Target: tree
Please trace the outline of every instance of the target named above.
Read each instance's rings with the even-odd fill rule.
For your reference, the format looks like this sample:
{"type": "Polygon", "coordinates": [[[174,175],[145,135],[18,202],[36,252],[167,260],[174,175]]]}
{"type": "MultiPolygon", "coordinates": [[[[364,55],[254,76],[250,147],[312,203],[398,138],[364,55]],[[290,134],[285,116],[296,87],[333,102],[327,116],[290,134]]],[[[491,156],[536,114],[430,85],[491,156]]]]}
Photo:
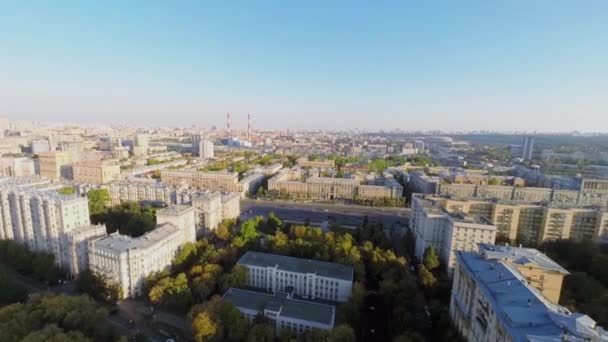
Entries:
{"type": "Polygon", "coordinates": [[[122,296],[121,289],[119,285],[111,281],[106,277],[95,273],[89,269],[85,269],[79,273],[75,283],[76,289],[80,292],[88,295],[97,300],[112,304],[117,302],[122,296]]]}
{"type": "Polygon", "coordinates": [[[354,331],[352,327],[346,324],[342,324],[333,328],[329,333],[328,342],[352,342],[356,341],[356,337],[354,331]]]}
{"type": "Polygon", "coordinates": [[[100,223],[102,219],[102,216],[110,199],[109,193],[107,189],[92,189],[88,191],[87,195],[89,207],[89,213],[91,216],[91,220],[95,223],[100,223]]]}
{"type": "Polygon", "coordinates": [[[235,265],[231,271],[227,274],[223,275],[220,280],[220,286],[223,292],[233,287],[244,287],[247,283],[248,271],[246,267],[239,265],[235,265]]]}
{"type": "Polygon", "coordinates": [[[420,283],[426,288],[430,288],[434,286],[437,282],[437,280],[431,271],[430,271],[423,265],[422,264],[419,268],[419,275],[420,283]]]}
{"type": "Polygon", "coordinates": [[[211,341],[216,335],[220,329],[219,325],[211,316],[209,312],[204,311],[196,315],[192,323],[192,327],[195,341],[200,342],[211,341]]]}
{"type": "Polygon", "coordinates": [[[229,229],[224,224],[220,224],[214,231],[214,236],[220,240],[221,240],[225,241],[229,239],[231,234],[230,233],[229,229]]]}
{"type": "Polygon", "coordinates": [[[23,287],[18,285],[8,273],[7,275],[8,270],[4,269],[4,267],[0,267],[0,307],[13,303],[26,301],[27,297],[27,291],[23,287]]]}
{"type": "Polygon", "coordinates": [[[56,191],[59,192],[57,193],[64,195],[74,195],[76,192],[73,186],[67,186],[62,188],[56,191]]]}
{"type": "Polygon", "coordinates": [[[249,342],[273,342],[275,337],[275,328],[268,324],[265,323],[261,324],[256,324],[252,326],[248,335],[247,340],[249,342]]]}
{"type": "Polygon", "coordinates": [[[427,270],[432,271],[436,269],[440,266],[440,262],[435,249],[433,246],[428,246],[424,253],[423,260],[423,264],[426,268],[427,270]]]}

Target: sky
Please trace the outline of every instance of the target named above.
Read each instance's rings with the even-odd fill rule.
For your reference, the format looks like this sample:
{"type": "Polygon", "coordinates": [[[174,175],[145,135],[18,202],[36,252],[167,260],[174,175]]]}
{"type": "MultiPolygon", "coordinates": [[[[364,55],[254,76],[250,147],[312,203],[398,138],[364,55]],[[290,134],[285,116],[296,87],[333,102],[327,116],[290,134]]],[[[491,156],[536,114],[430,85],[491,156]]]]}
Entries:
{"type": "Polygon", "coordinates": [[[387,1],[328,0],[286,1],[55,1],[0,1],[0,115],[11,119],[183,125],[188,124],[224,127],[226,113],[231,112],[233,126],[246,127],[247,112],[252,114],[254,127],[276,129],[378,129],[433,130],[608,131],[608,1],[517,0],[501,1],[387,1]]]}

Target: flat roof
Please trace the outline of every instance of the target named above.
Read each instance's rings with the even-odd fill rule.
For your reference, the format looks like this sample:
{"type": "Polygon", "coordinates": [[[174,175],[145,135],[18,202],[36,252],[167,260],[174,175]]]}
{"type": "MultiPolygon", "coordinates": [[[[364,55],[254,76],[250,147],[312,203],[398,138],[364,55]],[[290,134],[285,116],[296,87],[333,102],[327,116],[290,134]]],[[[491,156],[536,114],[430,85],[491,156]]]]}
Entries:
{"type": "Polygon", "coordinates": [[[121,253],[131,249],[145,249],[167,238],[174,233],[179,232],[179,228],[170,223],[163,223],[155,228],[155,229],[139,237],[135,238],[126,235],[122,235],[117,232],[103,237],[99,239],[95,240],[95,246],[121,253]]]}
{"type": "Polygon", "coordinates": [[[238,307],[262,312],[265,310],[279,311],[281,316],[302,320],[316,322],[328,325],[333,325],[335,312],[335,307],[330,305],[295,299],[288,298],[287,294],[282,292],[271,294],[234,288],[229,288],[222,299],[227,301],[238,307]]]}
{"type": "MultiPolygon", "coordinates": [[[[578,313],[572,313],[562,306],[553,304],[546,299],[534,288],[530,286],[521,274],[500,260],[487,259],[477,253],[457,251],[458,265],[468,272],[475,281],[479,289],[490,303],[498,318],[514,341],[531,341],[550,340],[561,341],[561,338],[566,330],[569,334],[582,338],[591,338],[595,339],[608,338],[608,333],[600,328],[596,328],[595,322],[588,316],[578,313]]],[[[457,305],[461,305],[457,299],[457,305]]]]}
{"type": "Polygon", "coordinates": [[[166,215],[177,216],[183,213],[188,211],[193,210],[193,207],[189,205],[177,204],[176,205],[172,205],[168,207],[161,209],[157,211],[157,215],[166,215]]]}
{"type": "Polygon", "coordinates": [[[239,259],[238,264],[262,267],[275,267],[280,270],[292,272],[305,273],[312,273],[320,276],[339,279],[349,281],[353,281],[353,274],[354,270],[352,266],[335,263],[307,259],[297,258],[287,256],[272,254],[248,251],[239,259]]]}
{"type": "Polygon", "coordinates": [[[480,243],[478,245],[480,253],[487,259],[507,259],[512,263],[525,266],[532,265],[536,266],[536,267],[561,273],[567,275],[569,272],[547,256],[536,249],[532,248],[524,248],[507,245],[502,246],[480,243]]]}

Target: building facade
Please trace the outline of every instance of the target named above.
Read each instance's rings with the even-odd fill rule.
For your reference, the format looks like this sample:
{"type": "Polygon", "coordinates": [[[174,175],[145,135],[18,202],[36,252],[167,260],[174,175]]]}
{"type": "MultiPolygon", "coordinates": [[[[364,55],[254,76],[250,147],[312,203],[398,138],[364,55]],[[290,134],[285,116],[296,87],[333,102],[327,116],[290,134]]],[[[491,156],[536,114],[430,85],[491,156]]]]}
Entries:
{"type": "Polygon", "coordinates": [[[450,315],[456,328],[466,341],[526,342],[531,341],[603,341],[608,339],[608,333],[587,316],[579,313],[572,313],[566,308],[553,303],[543,296],[543,294],[527,281],[527,277],[519,273],[518,269],[500,258],[496,258],[475,252],[456,252],[457,262],[454,274],[450,306],[450,315]]]}
{"type": "Polygon", "coordinates": [[[142,288],[144,280],[151,273],[163,270],[169,266],[182,245],[188,242],[195,242],[194,211],[190,208],[179,206],[164,209],[157,212],[157,228],[137,238],[121,235],[117,232],[101,238],[90,240],[88,246],[89,266],[93,272],[104,275],[111,281],[119,285],[123,297],[134,297],[142,294],[142,288]]]}
{"type": "Polygon", "coordinates": [[[178,186],[184,185],[186,186],[213,191],[234,192],[242,192],[242,189],[238,181],[238,173],[220,172],[205,172],[185,170],[161,170],[161,178],[162,182],[169,185],[178,186]]]}
{"type": "Polygon", "coordinates": [[[81,161],[72,165],[73,179],[76,182],[95,184],[106,184],[119,178],[121,173],[120,166],[116,160],[98,160],[96,161],[81,161]]]}
{"type": "Polygon", "coordinates": [[[284,292],[293,288],[293,293],[307,299],[319,299],[340,302],[346,302],[352,293],[353,267],[339,264],[291,257],[286,256],[248,251],[238,260],[237,264],[248,268],[248,285],[272,292],[284,292]]]}
{"type": "Polygon", "coordinates": [[[300,334],[314,329],[325,330],[330,330],[334,327],[335,319],[335,306],[301,300],[294,299],[290,293],[282,292],[271,294],[257,292],[234,288],[231,288],[223,295],[222,300],[233,304],[251,324],[258,315],[265,316],[275,328],[275,332],[278,336],[282,330],[289,330],[295,333],[300,334]]]}

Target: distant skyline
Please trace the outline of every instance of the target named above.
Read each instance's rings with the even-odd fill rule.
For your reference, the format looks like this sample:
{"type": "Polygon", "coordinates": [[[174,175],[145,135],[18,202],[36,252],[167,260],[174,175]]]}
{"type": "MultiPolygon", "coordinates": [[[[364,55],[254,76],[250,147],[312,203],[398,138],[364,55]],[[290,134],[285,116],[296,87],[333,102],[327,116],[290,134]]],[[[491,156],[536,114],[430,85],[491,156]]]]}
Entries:
{"type": "Polygon", "coordinates": [[[245,127],[247,113],[252,113],[254,127],[274,129],[359,129],[543,131],[608,131],[608,1],[493,1],[321,1],[290,2],[280,1],[235,1],[213,2],[191,1],[109,1],[101,3],[64,1],[7,1],[0,4],[0,115],[15,120],[114,122],[184,125],[189,124],[224,127],[226,111],[232,114],[235,126],[245,127]]]}

